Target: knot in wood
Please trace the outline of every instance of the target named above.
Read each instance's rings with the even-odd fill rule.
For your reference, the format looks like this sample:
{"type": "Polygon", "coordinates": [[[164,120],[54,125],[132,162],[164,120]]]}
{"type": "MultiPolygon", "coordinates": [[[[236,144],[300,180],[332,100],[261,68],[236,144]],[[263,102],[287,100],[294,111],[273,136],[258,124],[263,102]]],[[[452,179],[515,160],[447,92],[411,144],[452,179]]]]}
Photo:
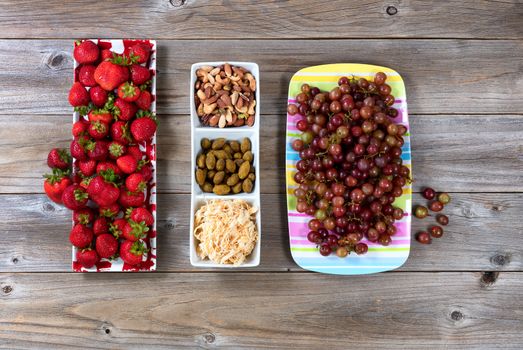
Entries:
{"type": "Polygon", "coordinates": [[[3,287],[2,288],[3,293],[8,294],[12,292],[13,288],[11,286],[7,285],[3,287]]]}
{"type": "Polygon", "coordinates": [[[55,209],[53,205],[49,203],[45,203],[44,205],[43,203],[43,211],[46,212],[53,212],[55,209]]]}
{"type": "Polygon", "coordinates": [[[464,317],[464,316],[461,312],[456,310],[457,311],[453,311],[450,316],[451,316],[451,319],[455,321],[459,321],[463,319],[464,317]]]}
{"type": "Polygon", "coordinates": [[[211,333],[208,333],[203,336],[205,342],[209,344],[214,343],[216,339],[215,335],[211,333]]]}
{"type": "Polygon", "coordinates": [[[497,255],[492,256],[490,260],[492,264],[499,266],[503,266],[509,264],[510,262],[510,255],[499,254],[495,254],[497,255]]]}
{"type": "Polygon", "coordinates": [[[170,0],[170,4],[174,7],[180,7],[184,5],[185,5],[186,1],[187,0],[170,0]]]}
{"type": "Polygon", "coordinates": [[[394,6],[388,6],[386,9],[386,13],[391,16],[396,15],[398,11],[396,7],[394,6]]]}
{"type": "Polygon", "coordinates": [[[175,227],[173,222],[172,221],[168,221],[167,223],[166,221],[165,228],[168,230],[173,230],[174,228],[175,227]]]}
{"type": "Polygon", "coordinates": [[[481,283],[485,286],[489,286],[493,285],[496,281],[499,275],[499,272],[492,271],[488,271],[483,273],[481,279],[481,283]]]}
{"type": "Polygon", "coordinates": [[[19,260],[17,257],[13,257],[12,259],[12,263],[15,264],[16,264],[20,261],[19,260]]]}
{"type": "Polygon", "coordinates": [[[47,67],[51,69],[52,70],[58,70],[64,66],[67,61],[67,58],[63,52],[54,52],[49,55],[49,56],[46,63],[47,67]]]}

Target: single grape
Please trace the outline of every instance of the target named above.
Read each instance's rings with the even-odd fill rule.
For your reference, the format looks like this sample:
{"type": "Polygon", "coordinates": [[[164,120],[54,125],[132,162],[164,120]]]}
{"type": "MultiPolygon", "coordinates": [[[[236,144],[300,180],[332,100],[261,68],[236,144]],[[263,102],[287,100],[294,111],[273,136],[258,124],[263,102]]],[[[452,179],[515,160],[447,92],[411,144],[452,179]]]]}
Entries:
{"type": "Polygon", "coordinates": [[[422,232],[418,232],[416,236],[416,240],[420,243],[425,244],[430,244],[431,242],[431,238],[428,232],[424,231],[420,231],[422,232]]]}
{"type": "Polygon", "coordinates": [[[368,248],[367,244],[363,243],[357,243],[354,248],[356,254],[361,255],[367,253],[368,249],[368,248]]]}
{"type": "Polygon", "coordinates": [[[451,198],[448,193],[442,192],[443,193],[439,193],[437,198],[439,202],[440,202],[444,205],[448,204],[451,200],[451,198]]]}
{"type": "Polygon", "coordinates": [[[386,80],[387,76],[383,72],[379,72],[375,74],[374,79],[374,83],[379,86],[384,84],[386,80]]]}
{"type": "Polygon", "coordinates": [[[289,104],[287,108],[287,112],[288,114],[293,116],[297,114],[299,110],[298,111],[298,107],[294,104],[289,104]]]}
{"type": "Polygon", "coordinates": [[[449,220],[448,216],[442,214],[438,214],[436,218],[437,222],[440,224],[445,226],[448,225],[449,221],[449,220]]]}
{"type": "Polygon", "coordinates": [[[434,201],[429,204],[429,208],[431,211],[438,212],[442,210],[443,208],[443,204],[439,201],[434,201]]]}
{"type": "Polygon", "coordinates": [[[320,234],[316,231],[310,231],[307,236],[307,238],[310,242],[318,244],[321,243],[321,239],[322,241],[320,234]]]}
{"type": "Polygon", "coordinates": [[[424,206],[418,205],[415,209],[414,214],[416,218],[421,219],[422,219],[428,216],[428,209],[424,206]]]}
{"type": "Polygon", "coordinates": [[[430,235],[435,238],[439,238],[442,237],[443,233],[443,229],[439,226],[435,225],[433,226],[431,226],[429,230],[430,231],[430,235]]]}
{"type": "Polygon", "coordinates": [[[344,247],[341,246],[336,249],[336,255],[341,258],[343,258],[347,256],[349,252],[348,251],[345,247],[344,247]]]}
{"type": "Polygon", "coordinates": [[[428,187],[422,191],[422,195],[425,199],[430,200],[434,199],[436,193],[432,188],[428,187]]]}
{"type": "Polygon", "coordinates": [[[331,247],[326,243],[324,243],[320,245],[320,247],[319,251],[322,256],[329,256],[331,254],[332,250],[331,247]]]}

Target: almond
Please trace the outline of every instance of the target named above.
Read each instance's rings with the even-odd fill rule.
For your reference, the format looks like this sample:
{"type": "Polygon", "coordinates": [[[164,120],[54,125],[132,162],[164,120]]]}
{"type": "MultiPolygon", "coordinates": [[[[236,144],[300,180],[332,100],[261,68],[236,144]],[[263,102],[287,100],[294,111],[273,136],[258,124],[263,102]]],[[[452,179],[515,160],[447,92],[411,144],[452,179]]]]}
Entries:
{"type": "Polygon", "coordinates": [[[224,114],[222,114],[221,116],[220,114],[219,122],[218,124],[219,128],[224,128],[226,124],[226,118],[224,114]]]}
{"type": "Polygon", "coordinates": [[[228,76],[226,77],[230,77],[232,74],[231,66],[227,63],[225,63],[224,68],[225,74],[228,76]]]}
{"type": "Polygon", "coordinates": [[[204,105],[203,112],[204,110],[204,114],[211,114],[213,112],[217,105],[217,103],[213,103],[209,105],[204,105]]]}

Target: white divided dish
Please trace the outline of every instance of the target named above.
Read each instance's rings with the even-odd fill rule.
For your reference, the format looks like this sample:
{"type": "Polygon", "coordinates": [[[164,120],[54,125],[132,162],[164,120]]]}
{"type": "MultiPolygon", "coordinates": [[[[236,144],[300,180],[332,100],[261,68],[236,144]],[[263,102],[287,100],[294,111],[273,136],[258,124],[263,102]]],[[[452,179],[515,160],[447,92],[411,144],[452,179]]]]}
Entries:
{"type": "Polygon", "coordinates": [[[255,122],[253,126],[219,128],[202,125],[196,112],[194,97],[194,87],[196,80],[196,70],[203,66],[220,66],[227,62],[205,62],[192,64],[189,94],[190,98],[191,132],[192,141],[191,148],[191,205],[189,238],[190,246],[190,261],[192,266],[214,268],[230,268],[258,266],[260,262],[261,230],[260,185],[259,144],[260,104],[259,69],[257,63],[226,61],[232,66],[243,67],[251,72],[256,80],[256,93],[255,122]],[[241,199],[258,209],[256,215],[256,222],[258,233],[258,239],[252,252],[241,265],[219,264],[207,259],[201,259],[196,250],[198,242],[194,235],[194,215],[201,206],[211,199],[221,199],[226,200],[241,199]],[[221,196],[213,193],[206,193],[201,190],[195,179],[196,159],[201,150],[200,139],[207,138],[212,141],[217,138],[240,141],[246,137],[251,140],[251,149],[254,156],[255,178],[253,191],[249,193],[230,194],[221,196]]]}

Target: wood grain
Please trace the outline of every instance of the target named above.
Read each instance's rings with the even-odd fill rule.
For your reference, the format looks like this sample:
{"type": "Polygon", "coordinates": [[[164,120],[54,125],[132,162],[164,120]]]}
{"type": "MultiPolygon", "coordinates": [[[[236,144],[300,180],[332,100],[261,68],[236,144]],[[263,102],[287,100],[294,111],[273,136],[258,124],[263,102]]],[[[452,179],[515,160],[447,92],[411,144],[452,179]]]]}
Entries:
{"type": "Polygon", "coordinates": [[[522,342],[523,277],[521,273],[502,273],[498,274],[466,273],[398,273],[343,278],[317,274],[247,274],[243,273],[227,274],[120,274],[116,279],[114,275],[28,274],[0,274],[0,346],[11,349],[32,348],[68,349],[73,348],[134,349],[227,348],[244,349],[271,348],[275,349],[320,348],[347,349],[348,345],[359,348],[429,349],[443,348],[506,349],[520,347],[522,342]]]}
{"type": "MultiPolygon", "coordinates": [[[[450,217],[450,224],[445,229],[445,238],[434,240],[431,247],[412,242],[409,260],[400,270],[404,271],[473,271],[490,270],[523,271],[523,256],[520,246],[521,235],[520,214],[523,209],[523,194],[453,194],[452,202],[444,212],[450,217]]],[[[0,195],[0,230],[4,242],[0,246],[0,271],[47,271],[70,272],[71,256],[68,240],[71,212],[51,202],[44,195],[0,195]]],[[[165,272],[202,271],[191,266],[189,260],[189,218],[190,196],[185,194],[176,195],[164,194],[158,196],[158,270],[165,272]]],[[[243,271],[302,271],[290,257],[286,212],[286,203],[283,195],[262,195],[261,202],[262,217],[261,266],[243,271]]],[[[413,234],[434,223],[433,219],[420,220],[415,219],[412,228],[413,234]]],[[[416,195],[413,204],[426,202],[416,195]]]]}
{"type": "MultiPolygon", "coordinates": [[[[448,191],[471,192],[520,192],[523,179],[523,117],[515,115],[411,115],[414,186],[416,191],[427,184],[448,191]]],[[[49,171],[45,162],[49,150],[53,147],[68,147],[71,121],[71,116],[39,115],[0,115],[0,165],[0,193],[39,193],[43,191],[41,174],[49,171]],[[38,130],[37,138],[34,130],[38,130]]],[[[189,116],[162,115],[159,129],[158,150],[158,170],[159,192],[164,193],[190,193],[190,143],[189,116]]],[[[285,117],[276,115],[265,115],[262,120],[261,139],[262,193],[285,193],[284,167],[285,117]]]]}
{"type": "Polygon", "coordinates": [[[523,13],[521,3],[516,0],[508,1],[461,1],[457,0],[428,3],[420,0],[402,1],[358,1],[336,0],[327,2],[294,0],[282,2],[265,0],[261,1],[172,0],[103,2],[89,1],[48,1],[38,5],[31,1],[10,1],[0,2],[0,10],[3,27],[0,38],[69,38],[72,33],[78,37],[153,37],[159,39],[193,39],[298,38],[409,38],[522,38],[521,17],[523,13]]]}
{"type": "MultiPolygon", "coordinates": [[[[522,41],[498,40],[493,41],[477,40],[380,40],[234,40],[204,41],[200,40],[160,41],[158,53],[158,114],[176,114],[189,115],[189,74],[191,64],[202,61],[237,60],[257,62],[260,66],[261,98],[261,112],[268,115],[284,115],[288,83],[295,71],[307,66],[335,62],[360,62],[388,66],[398,71],[404,78],[407,90],[409,113],[414,114],[499,114],[520,114],[523,109],[523,45],[522,41]]],[[[72,81],[72,40],[0,40],[0,61],[4,62],[0,77],[0,114],[68,114],[71,110],[66,98],[72,81]]]]}

